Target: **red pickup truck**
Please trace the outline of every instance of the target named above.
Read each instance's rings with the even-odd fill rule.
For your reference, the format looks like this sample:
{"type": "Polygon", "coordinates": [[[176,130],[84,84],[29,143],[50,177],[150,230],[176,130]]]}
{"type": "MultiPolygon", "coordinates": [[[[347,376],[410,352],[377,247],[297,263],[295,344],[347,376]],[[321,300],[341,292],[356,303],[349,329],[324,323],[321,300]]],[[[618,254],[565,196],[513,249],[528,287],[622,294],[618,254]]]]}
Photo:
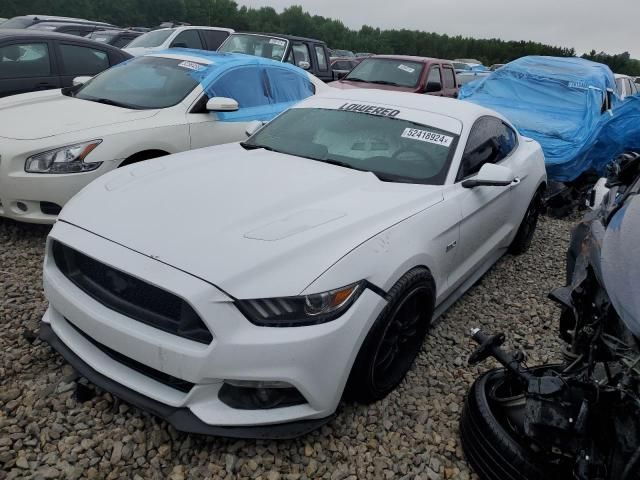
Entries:
{"type": "Polygon", "coordinates": [[[333,87],[342,89],[357,88],[369,88],[410,92],[457,98],[459,88],[454,68],[451,61],[424,57],[388,55],[376,55],[364,59],[347,75],[342,79],[329,84],[333,87]]]}

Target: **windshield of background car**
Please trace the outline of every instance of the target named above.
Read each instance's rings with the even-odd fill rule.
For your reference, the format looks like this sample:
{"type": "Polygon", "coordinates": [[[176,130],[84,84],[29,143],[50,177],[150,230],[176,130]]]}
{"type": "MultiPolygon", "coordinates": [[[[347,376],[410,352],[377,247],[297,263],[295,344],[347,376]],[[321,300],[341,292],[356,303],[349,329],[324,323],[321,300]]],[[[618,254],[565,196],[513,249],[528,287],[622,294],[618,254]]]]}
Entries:
{"type": "Polygon", "coordinates": [[[356,81],[361,81],[386,85],[405,87],[417,87],[424,64],[419,62],[405,61],[386,59],[376,59],[370,58],[364,60],[353,69],[345,78],[345,80],[356,81]]]}
{"type": "Polygon", "coordinates": [[[345,167],[374,173],[382,180],[410,183],[433,184],[443,184],[447,174],[449,164],[457,142],[457,135],[437,128],[394,117],[398,114],[397,110],[381,107],[371,107],[382,114],[358,113],[354,111],[316,108],[294,108],[287,111],[265,126],[244,144],[248,148],[265,148],[278,152],[330,163],[341,164],[345,167]]]}
{"type": "Polygon", "coordinates": [[[287,47],[287,41],[279,38],[259,35],[237,34],[231,34],[220,47],[218,51],[226,53],[241,53],[271,59],[277,61],[282,61],[287,47]]]}
{"type": "Polygon", "coordinates": [[[0,24],[0,29],[23,29],[33,24],[34,23],[32,19],[27,17],[15,17],[0,24]]]}
{"type": "Polygon", "coordinates": [[[154,109],[171,107],[183,100],[199,83],[192,75],[197,68],[203,69],[207,66],[177,59],[146,56],[133,59],[107,70],[87,83],[74,94],[76,98],[136,109],[154,109]]]}
{"type": "Polygon", "coordinates": [[[157,47],[163,44],[168,38],[176,29],[167,29],[165,30],[158,30],[149,32],[142,35],[133,40],[127,47],[128,48],[140,47],[141,48],[150,48],[157,47]]]}

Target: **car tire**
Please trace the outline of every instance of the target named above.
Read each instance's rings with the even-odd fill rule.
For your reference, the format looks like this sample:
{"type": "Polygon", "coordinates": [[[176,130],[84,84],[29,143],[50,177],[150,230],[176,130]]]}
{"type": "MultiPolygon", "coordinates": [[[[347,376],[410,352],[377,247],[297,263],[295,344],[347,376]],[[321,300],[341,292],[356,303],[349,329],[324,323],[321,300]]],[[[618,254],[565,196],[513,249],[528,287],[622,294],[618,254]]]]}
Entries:
{"type": "Polygon", "coordinates": [[[383,398],[401,383],[421,349],[423,341],[431,325],[435,296],[435,286],[432,276],[426,268],[415,268],[403,276],[391,289],[387,295],[387,304],[374,323],[367,335],[356,358],[345,389],[345,398],[367,405],[383,398]]]}
{"type": "Polygon", "coordinates": [[[568,478],[559,473],[557,465],[546,464],[542,458],[523,445],[511,428],[505,428],[492,409],[488,394],[497,383],[505,379],[506,374],[503,369],[495,369],[484,374],[475,381],[467,395],[460,422],[460,433],[463,451],[468,462],[482,480],[547,480],[551,478],[568,478]]]}
{"type": "Polygon", "coordinates": [[[529,205],[522,220],[515,237],[508,249],[509,254],[518,255],[525,253],[529,248],[532,242],[542,207],[542,194],[540,190],[538,190],[529,205]]]}

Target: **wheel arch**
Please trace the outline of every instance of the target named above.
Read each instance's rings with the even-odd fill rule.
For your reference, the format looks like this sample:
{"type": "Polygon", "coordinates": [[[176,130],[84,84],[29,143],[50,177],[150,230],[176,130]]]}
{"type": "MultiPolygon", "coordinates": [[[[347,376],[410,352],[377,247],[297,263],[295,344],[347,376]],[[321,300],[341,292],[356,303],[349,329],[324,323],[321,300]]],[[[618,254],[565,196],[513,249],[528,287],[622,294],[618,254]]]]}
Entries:
{"type": "Polygon", "coordinates": [[[169,155],[170,153],[164,150],[160,149],[146,149],[133,154],[124,159],[118,166],[118,168],[133,164],[142,161],[160,157],[169,155]]]}

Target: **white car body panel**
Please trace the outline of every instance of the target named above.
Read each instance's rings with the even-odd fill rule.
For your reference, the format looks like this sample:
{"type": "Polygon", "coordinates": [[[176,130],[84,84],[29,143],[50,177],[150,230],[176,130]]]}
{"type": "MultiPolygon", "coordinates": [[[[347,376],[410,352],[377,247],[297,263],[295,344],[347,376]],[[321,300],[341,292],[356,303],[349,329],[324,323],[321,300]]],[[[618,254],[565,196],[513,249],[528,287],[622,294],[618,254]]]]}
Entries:
{"type": "Polygon", "coordinates": [[[436,283],[436,317],[482,275],[507,250],[535,193],[546,181],[543,153],[537,142],[518,136],[519,146],[499,164],[509,167],[517,178],[510,186],[463,188],[455,178],[471,126],[480,116],[500,116],[470,103],[421,95],[360,90],[335,91],[300,102],[295,108],[315,107],[336,108],[348,101],[397,107],[401,117],[448,127],[461,135],[444,185],[382,182],[372,174],[260,149],[247,151],[236,144],[205,148],[127,167],[99,178],[68,203],[49,237],[44,272],[45,293],[51,304],[43,320],[67,347],[101,374],[164,405],[188,408],[203,424],[223,426],[271,425],[326,417],[335,411],[359,348],[387,301],[385,293],[407,272],[416,267],[428,267],[436,283]],[[183,298],[196,310],[214,337],[207,346],[149,327],[108,309],[68,281],[52,259],[51,249],[54,239],[94,259],[183,298]],[[258,327],[246,318],[234,303],[238,299],[266,298],[323,292],[363,280],[369,285],[351,307],[337,319],[319,325],[281,328],[258,327]],[[297,406],[248,411],[231,409],[217,398],[224,379],[286,382],[297,388],[309,403],[297,406]],[[69,322],[102,344],[155,369],[196,384],[189,394],[182,394],[107,357],[74,329],[69,322]]]}
{"type": "MultiPolygon", "coordinates": [[[[79,99],[63,95],[60,90],[30,93],[0,99],[0,209],[0,215],[24,222],[51,224],[57,216],[41,213],[40,202],[45,201],[64,206],[69,199],[92,181],[117,167],[126,159],[138,153],[152,150],[171,154],[202,147],[223,144],[244,139],[248,121],[221,122],[216,113],[188,113],[203,94],[202,85],[197,85],[193,91],[174,107],[151,110],[132,110],[79,99]],[[61,147],[99,139],[103,141],[91,154],[91,162],[103,162],[95,171],[71,174],[53,174],[27,173],[24,169],[26,159],[33,155],[61,147]],[[27,207],[26,211],[18,207],[18,202],[27,207]]],[[[319,93],[330,88],[312,75],[307,74],[319,93]]],[[[188,60],[190,55],[168,54],[172,58],[188,60]]]]}

